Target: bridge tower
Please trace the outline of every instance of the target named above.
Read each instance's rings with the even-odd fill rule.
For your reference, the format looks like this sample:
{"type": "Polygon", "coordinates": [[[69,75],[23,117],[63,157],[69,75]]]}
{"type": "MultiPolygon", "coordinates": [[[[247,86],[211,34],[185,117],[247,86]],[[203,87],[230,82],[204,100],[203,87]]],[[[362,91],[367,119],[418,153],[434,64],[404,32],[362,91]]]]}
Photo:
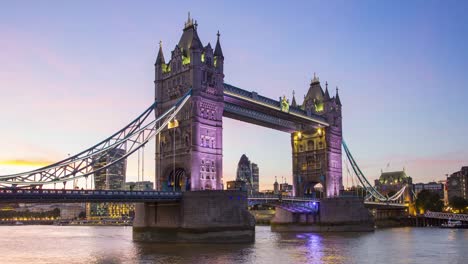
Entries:
{"type": "Polygon", "coordinates": [[[161,114],[176,103],[185,94],[192,88],[192,96],[187,104],[177,116],[175,121],[170,123],[167,129],[156,138],[155,168],[156,172],[156,189],[161,190],[174,190],[178,191],[199,190],[213,190],[222,189],[222,119],[224,106],[223,95],[224,76],[223,71],[224,58],[221,47],[218,32],[216,45],[214,51],[209,43],[204,47],[197,33],[197,22],[191,19],[190,15],[185,23],[181,38],[171,53],[170,60],[166,62],[163,53],[161,41],[155,65],[155,99],[157,103],[156,116],[161,114]]]}
{"type": "MultiPolygon", "coordinates": [[[[341,103],[337,89],[335,97],[330,97],[327,82],[325,92],[324,92],[320,84],[319,78],[314,75],[307,94],[305,95],[303,104],[298,106],[306,112],[308,116],[323,116],[330,125],[327,127],[314,127],[306,128],[302,131],[298,131],[291,134],[291,142],[293,153],[292,157],[293,163],[293,180],[295,196],[305,196],[314,194],[314,188],[321,184],[325,198],[338,196],[343,187],[342,180],[341,146],[342,138],[342,120],[341,103]]],[[[297,104],[295,98],[293,98],[293,105],[297,104]]]]}

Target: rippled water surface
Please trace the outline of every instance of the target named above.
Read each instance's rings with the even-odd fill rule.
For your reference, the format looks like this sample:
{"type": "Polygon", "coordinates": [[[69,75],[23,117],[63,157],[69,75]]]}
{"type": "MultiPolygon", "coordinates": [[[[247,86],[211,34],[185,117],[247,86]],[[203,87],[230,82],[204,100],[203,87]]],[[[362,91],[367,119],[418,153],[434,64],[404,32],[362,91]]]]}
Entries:
{"type": "Polygon", "coordinates": [[[271,232],[268,226],[256,226],[256,243],[227,245],[211,244],[196,245],[186,244],[150,244],[134,243],[131,238],[132,227],[46,226],[0,226],[0,263],[198,263],[351,263],[468,263],[468,230],[453,230],[433,228],[403,228],[383,229],[370,233],[349,233],[329,234],[307,233],[279,233],[271,232]]]}

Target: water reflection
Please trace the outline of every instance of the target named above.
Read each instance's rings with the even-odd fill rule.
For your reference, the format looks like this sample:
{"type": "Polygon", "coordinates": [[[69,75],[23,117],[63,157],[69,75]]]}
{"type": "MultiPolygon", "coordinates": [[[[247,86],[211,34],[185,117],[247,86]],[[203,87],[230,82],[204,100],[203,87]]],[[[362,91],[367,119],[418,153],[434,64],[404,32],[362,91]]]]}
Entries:
{"type": "Polygon", "coordinates": [[[139,263],[204,263],[214,264],[229,263],[240,261],[250,261],[250,257],[253,252],[253,244],[162,244],[140,243],[134,243],[137,254],[137,259],[139,263]]]}
{"type": "Polygon", "coordinates": [[[398,228],[379,230],[369,233],[272,233],[269,226],[257,226],[256,231],[256,242],[251,244],[162,244],[134,243],[131,238],[132,229],[128,227],[39,226],[0,226],[0,243],[2,250],[1,263],[93,263],[98,264],[119,263],[193,263],[197,264],[242,263],[257,263],[261,264],[282,263],[403,263],[465,263],[468,258],[468,230],[452,230],[433,228],[398,228]]]}

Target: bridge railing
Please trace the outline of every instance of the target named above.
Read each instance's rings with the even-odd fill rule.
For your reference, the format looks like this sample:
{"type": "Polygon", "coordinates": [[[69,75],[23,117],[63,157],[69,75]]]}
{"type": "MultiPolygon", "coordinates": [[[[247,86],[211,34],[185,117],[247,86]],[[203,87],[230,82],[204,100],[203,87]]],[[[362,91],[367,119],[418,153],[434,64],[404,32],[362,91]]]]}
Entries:
{"type": "Polygon", "coordinates": [[[176,197],[181,196],[181,192],[174,192],[152,191],[138,191],[116,190],[81,190],[59,189],[0,189],[0,194],[10,194],[15,195],[19,194],[30,195],[83,195],[105,195],[110,196],[114,195],[135,196],[172,196],[176,197]]]}
{"type": "Polygon", "coordinates": [[[463,221],[468,221],[468,215],[466,214],[455,214],[451,213],[437,212],[428,211],[423,215],[428,218],[445,219],[449,219],[463,221]]]}
{"type": "Polygon", "coordinates": [[[286,196],[270,194],[267,195],[252,195],[247,198],[250,200],[279,200],[283,201],[302,202],[318,202],[321,200],[319,199],[307,197],[302,197],[286,196]]]}

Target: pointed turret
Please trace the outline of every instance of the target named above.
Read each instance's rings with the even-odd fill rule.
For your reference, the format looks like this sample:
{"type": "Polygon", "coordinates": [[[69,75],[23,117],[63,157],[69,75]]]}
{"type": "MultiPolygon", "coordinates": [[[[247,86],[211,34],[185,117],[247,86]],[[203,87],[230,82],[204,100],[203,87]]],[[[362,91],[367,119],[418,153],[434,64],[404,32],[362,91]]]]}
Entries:
{"type": "Polygon", "coordinates": [[[326,101],[330,100],[330,97],[328,89],[328,82],[326,82],[326,88],[324,96],[324,98],[326,101]]]}
{"type": "Polygon", "coordinates": [[[195,26],[193,29],[192,38],[191,42],[190,49],[202,49],[203,47],[203,46],[199,38],[195,26]]]}
{"type": "Polygon", "coordinates": [[[314,72],[314,76],[312,80],[308,91],[306,96],[305,97],[305,101],[309,101],[307,100],[314,101],[322,101],[324,96],[322,88],[321,88],[319,79],[314,72]]]}
{"type": "Polygon", "coordinates": [[[220,43],[220,34],[218,30],[217,35],[217,42],[215,47],[214,56],[215,56],[219,57],[224,58],[220,43]]]}
{"type": "Polygon", "coordinates": [[[295,97],[295,92],[293,89],[293,96],[291,104],[293,107],[297,107],[297,105],[295,97]]]}
{"type": "Polygon", "coordinates": [[[337,105],[341,106],[342,105],[340,100],[338,90],[339,90],[337,86],[336,88],[336,92],[335,101],[337,105]]]}
{"type": "Polygon", "coordinates": [[[197,22],[193,20],[190,16],[190,13],[189,13],[187,22],[185,22],[183,33],[179,41],[178,45],[179,47],[182,51],[184,56],[189,57],[190,57],[190,49],[200,49],[204,48],[198,36],[197,31],[197,22]]]}
{"type": "Polygon", "coordinates": [[[162,41],[160,41],[159,44],[159,50],[155,64],[156,65],[161,65],[165,63],[165,61],[162,49],[162,41]]]}

